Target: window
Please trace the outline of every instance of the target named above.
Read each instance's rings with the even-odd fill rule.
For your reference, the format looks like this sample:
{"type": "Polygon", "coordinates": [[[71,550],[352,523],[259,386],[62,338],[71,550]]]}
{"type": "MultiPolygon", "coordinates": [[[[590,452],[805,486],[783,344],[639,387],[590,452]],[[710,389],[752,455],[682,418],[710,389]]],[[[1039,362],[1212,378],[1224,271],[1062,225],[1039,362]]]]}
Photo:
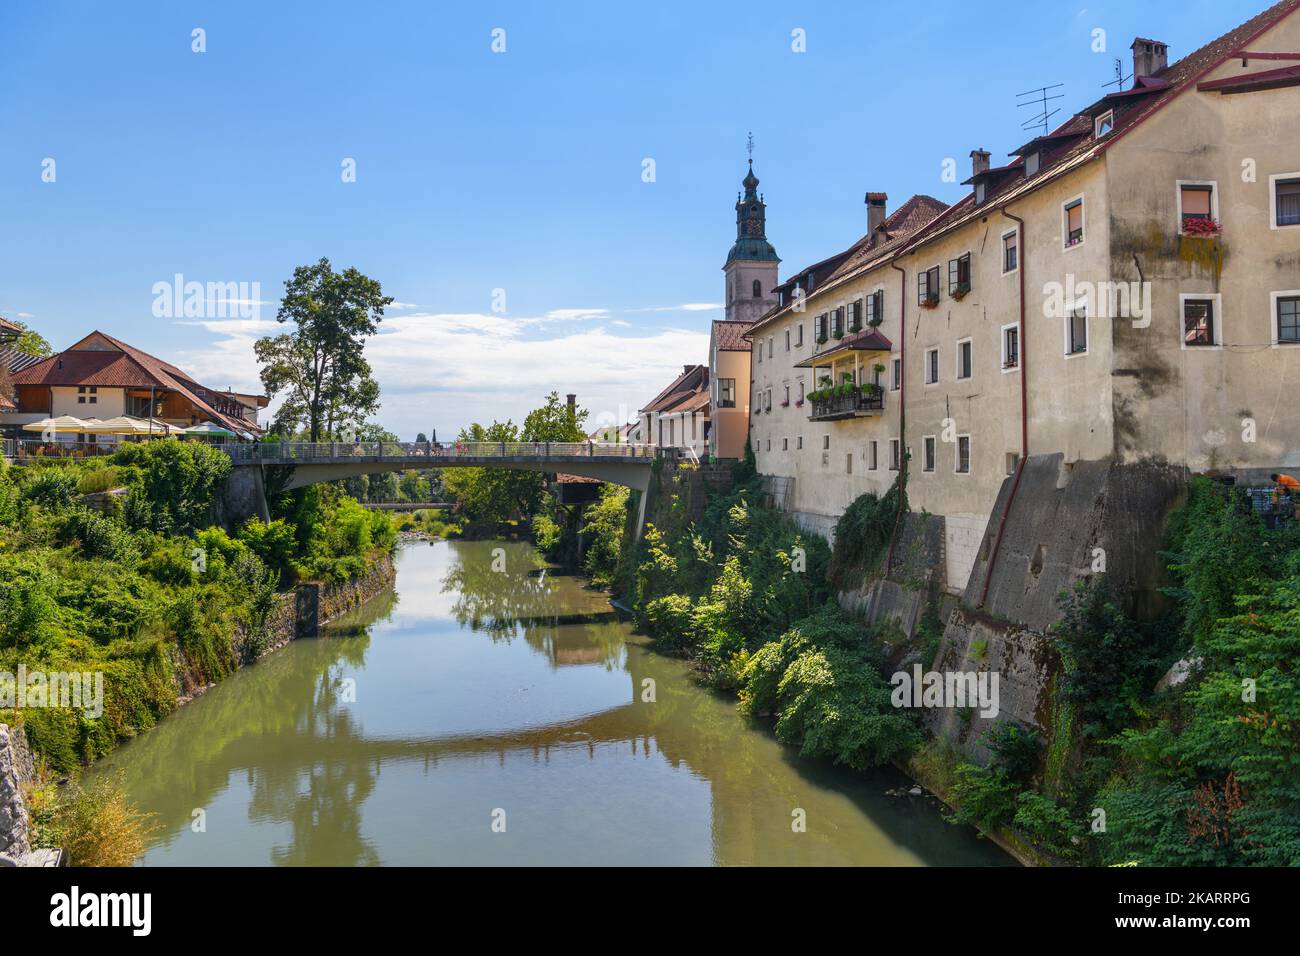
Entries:
{"type": "Polygon", "coordinates": [[[986,182],[982,180],[975,184],[974,193],[974,197],[976,205],[983,204],[986,200],[987,189],[986,182]]]}
{"type": "Polygon", "coordinates": [[[761,284],[760,280],[755,279],[752,284],[752,297],[757,299],[762,297],[761,284]]]}
{"type": "Polygon", "coordinates": [[[831,314],[831,335],[836,338],[843,336],[843,307],[838,307],[831,314]]]}
{"type": "Polygon", "coordinates": [[[883,290],[877,290],[865,299],[866,323],[873,327],[879,325],[883,320],[883,290]]]}
{"type": "Polygon", "coordinates": [[[805,386],[803,381],[801,380],[798,385],[798,402],[800,405],[804,402],[805,396],[805,386]]]}
{"type": "Polygon", "coordinates": [[[1271,207],[1272,228],[1300,226],[1300,173],[1290,173],[1269,177],[1272,186],[1273,200],[1271,207]]]}
{"type": "Polygon", "coordinates": [[[97,404],[97,386],[78,386],[77,391],[77,404],[97,404]]]}
{"type": "Polygon", "coordinates": [[[935,347],[926,350],[924,354],[924,382],[928,385],[937,383],[939,380],[939,349],[935,347]]]}
{"type": "Polygon", "coordinates": [[[1219,296],[1203,296],[1179,295],[1182,308],[1183,332],[1182,344],[1184,348],[1205,347],[1213,347],[1221,345],[1221,334],[1216,326],[1220,320],[1216,315],[1219,296]]]}
{"type": "Polygon", "coordinates": [[[960,380],[971,378],[973,369],[973,344],[971,338],[957,342],[957,356],[956,377],[960,380]]]}
{"type": "Polygon", "coordinates": [[[918,274],[918,305],[933,305],[939,301],[939,267],[935,266],[918,274]]]}
{"type": "Polygon", "coordinates": [[[896,471],[900,470],[901,463],[900,454],[900,444],[899,439],[890,439],[889,443],[890,447],[890,471],[896,471]]]}
{"type": "Polygon", "coordinates": [[[790,330],[786,329],[784,334],[785,346],[785,350],[788,352],[791,348],[791,339],[790,330]]]}
{"type": "Polygon", "coordinates": [[[1014,272],[1018,267],[1018,233],[1013,230],[1002,235],[1002,270],[1004,274],[1014,272]]]}
{"type": "Polygon", "coordinates": [[[1065,248],[1071,248],[1082,244],[1084,240],[1084,207],[1082,198],[1078,198],[1063,205],[1063,216],[1065,243],[1065,248]]]}
{"type": "Polygon", "coordinates": [[[1300,289],[1291,291],[1272,293],[1274,304],[1273,312],[1276,318],[1276,335],[1275,344],[1284,345],[1300,345],[1300,289]]]}
{"type": "Polygon", "coordinates": [[[971,440],[969,435],[960,435],[957,437],[956,450],[955,473],[960,474],[970,474],[970,442],[971,440]]]}
{"type": "Polygon", "coordinates": [[[718,399],[719,407],[724,408],[734,408],[736,403],[735,399],[736,395],[734,378],[718,379],[718,399]]]}
{"type": "Polygon", "coordinates": [[[773,355],[774,339],[772,336],[769,336],[767,341],[768,349],[768,357],[772,359],[773,355]]]}
{"type": "Polygon", "coordinates": [[[797,436],[797,449],[803,449],[803,440],[802,436],[797,436]]]}
{"type": "Polygon", "coordinates": [[[1036,175],[1040,167],[1040,153],[1036,151],[1027,154],[1024,158],[1024,166],[1026,179],[1036,175]]]}
{"type": "Polygon", "coordinates": [[[765,442],[765,450],[770,452],[771,448],[771,440],[769,437],[765,442]]]}
{"type": "Polygon", "coordinates": [[[878,442],[873,440],[868,443],[868,470],[873,471],[878,470],[878,442]]]}
{"type": "Polygon", "coordinates": [[[1067,356],[1082,354],[1087,352],[1088,346],[1087,312],[1086,305],[1079,305],[1068,313],[1066,325],[1066,352],[1067,356]]]}
{"type": "Polygon", "coordinates": [[[1105,113],[1095,119],[1094,124],[1094,131],[1096,138],[1101,138],[1109,134],[1114,129],[1114,115],[1113,110],[1105,113]]]}
{"type": "Polygon", "coordinates": [[[1179,220],[1178,225],[1179,232],[1193,232],[1204,234],[1206,226],[1198,226],[1199,223],[1210,224],[1218,220],[1217,208],[1216,184],[1209,182],[1188,182],[1178,181],[1179,220]]]}
{"type": "Polygon", "coordinates": [[[795,347],[801,347],[803,343],[802,323],[798,323],[795,327],[796,338],[795,343],[795,347]]]}
{"type": "Polygon", "coordinates": [[[923,436],[923,450],[922,471],[934,473],[936,461],[936,438],[933,436],[923,436]]]}
{"type": "Polygon", "coordinates": [[[852,471],[852,466],[853,456],[851,452],[846,455],[846,473],[851,475],[852,471]]]}
{"type": "Polygon", "coordinates": [[[969,291],[971,282],[970,275],[970,254],[968,253],[958,258],[950,260],[948,265],[949,279],[949,294],[959,297],[969,291]]]}
{"type": "Polygon", "coordinates": [[[790,400],[790,386],[785,384],[784,389],[784,400],[783,405],[788,407],[790,400]]]}
{"type": "Polygon", "coordinates": [[[829,434],[823,436],[823,449],[828,450],[830,446],[829,434]]]}
{"type": "Polygon", "coordinates": [[[816,317],[816,338],[819,343],[825,342],[828,337],[828,314],[824,313],[816,317]]]}
{"type": "Polygon", "coordinates": [[[1019,462],[1019,455],[1013,452],[1009,452],[1005,454],[1005,474],[1008,476],[1013,476],[1018,468],[1019,462]]]}
{"type": "Polygon", "coordinates": [[[782,451],[788,451],[788,438],[782,438],[782,451]]]}
{"type": "Polygon", "coordinates": [[[849,304],[849,330],[852,332],[860,331],[862,327],[863,307],[863,299],[858,299],[849,304]]]}
{"type": "Polygon", "coordinates": [[[1017,369],[1019,365],[1019,329],[1018,324],[1010,324],[1002,327],[1002,368],[1004,372],[1017,369]]]}
{"type": "Polygon", "coordinates": [[[1002,234],[1002,274],[1013,272],[1017,269],[1019,262],[1017,242],[1020,237],[1014,229],[1010,232],[1002,234]]]}
{"type": "Polygon", "coordinates": [[[771,411],[772,404],[772,392],[769,387],[764,394],[764,409],[767,413],[771,411]]]}
{"type": "Polygon", "coordinates": [[[902,361],[900,357],[894,357],[891,361],[892,368],[891,381],[891,390],[897,390],[901,389],[903,376],[902,361]]]}
{"type": "Polygon", "coordinates": [[[755,344],[757,363],[761,364],[763,360],[763,350],[761,341],[755,344]]]}

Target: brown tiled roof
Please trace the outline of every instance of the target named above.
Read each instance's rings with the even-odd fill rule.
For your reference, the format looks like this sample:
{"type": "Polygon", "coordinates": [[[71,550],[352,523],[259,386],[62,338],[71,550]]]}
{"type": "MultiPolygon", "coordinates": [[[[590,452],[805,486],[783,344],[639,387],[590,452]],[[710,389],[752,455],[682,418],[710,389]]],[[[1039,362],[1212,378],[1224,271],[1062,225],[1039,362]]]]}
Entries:
{"type": "Polygon", "coordinates": [[[25,331],[24,327],[0,316],[0,332],[20,333],[25,331]]]}
{"type": "Polygon", "coordinates": [[[751,322],[734,320],[713,320],[712,327],[714,337],[719,351],[748,351],[751,347],[744,337],[744,333],[752,324],[751,322]]]}
{"type": "Polygon", "coordinates": [[[1042,157],[1039,173],[1028,179],[1008,174],[1022,168],[1022,160],[989,171],[986,201],[976,207],[973,195],[966,196],[914,236],[907,244],[908,249],[930,241],[1029,193],[1100,156],[1116,142],[1197,82],[1234,53],[1300,7],[1300,0],[1281,0],[1258,15],[1165,68],[1154,78],[1138,78],[1134,88],[1121,97],[1114,94],[1102,98],[1061,125],[1050,137],[1085,133],[1057,152],[1042,157]],[[1091,136],[1092,116],[1114,108],[1114,126],[1110,134],[1099,140],[1091,136]]]}
{"type": "Polygon", "coordinates": [[[870,328],[847,335],[832,346],[796,364],[795,368],[815,367],[831,357],[843,352],[860,351],[873,351],[888,352],[892,351],[892,341],[874,328],[870,328]]]}
{"type": "MultiPolygon", "coordinates": [[[[915,195],[900,206],[894,213],[887,217],[878,229],[864,236],[848,249],[836,255],[836,265],[814,289],[812,295],[816,295],[873,267],[904,246],[911,235],[950,207],[940,200],[924,195],[915,195]]],[[[756,330],[789,309],[790,305],[774,308],[754,323],[746,333],[747,338],[756,330]]]]}
{"type": "Polygon", "coordinates": [[[221,394],[200,385],[175,366],[129,345],[105,333],[95,331],[80,341],[97,336],[121,351],[99,349],[77,350],[76,346],[41,361],[14,374],[12,380],[15,385],[85,386],[140,388],[159,387],[180,393],[221,425],[242,430],[256,430],[256,426],[247,420],[222,414],[196,392],[204,392],[215,396],[221,394]]]}
{"type": "Polygon", "coordinates": [[[640,410],[644,412],[658,412],[677,411],[676,406],[701,390],[707,394],[708,386],[708,367],[701,365],[686,366],[683,372],[648,404],[640,410]]]}

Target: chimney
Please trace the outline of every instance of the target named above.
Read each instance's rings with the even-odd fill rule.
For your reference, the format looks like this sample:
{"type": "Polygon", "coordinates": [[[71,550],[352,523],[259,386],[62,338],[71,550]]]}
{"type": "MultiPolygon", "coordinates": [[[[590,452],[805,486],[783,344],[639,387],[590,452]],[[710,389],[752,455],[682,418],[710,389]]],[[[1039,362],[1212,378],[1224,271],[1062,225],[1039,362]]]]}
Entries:
{"type": "Polygon", "coordinates": [[[868,233],[874,233],[883,223],[886,217],[887,194],[882,192],[868,192],[865,199],[868,209],[868,233]]]}
{"type": "Polygon", "coordinates": [[[1133,74],[1135,85],[1138,78],[1154,76],[1166,69],[1168,62],[1168,46],[1163,42],[1139,37],[1135,39],[1131,47],[1133,54],[1133,74]]]}
{"type": "Polygon", "coordinates": [[[576,414],[576,393],[568,393],[566,396],[566,401],[567,409],[570,419],[576,414]]]}
{"type": "Polygon", "coordinates": [[[970,154],[972,162],[972,175],[978,175],[982,173],[987,172],[990,166],[990,152],[982,149],[975,149],[970,154]]]}

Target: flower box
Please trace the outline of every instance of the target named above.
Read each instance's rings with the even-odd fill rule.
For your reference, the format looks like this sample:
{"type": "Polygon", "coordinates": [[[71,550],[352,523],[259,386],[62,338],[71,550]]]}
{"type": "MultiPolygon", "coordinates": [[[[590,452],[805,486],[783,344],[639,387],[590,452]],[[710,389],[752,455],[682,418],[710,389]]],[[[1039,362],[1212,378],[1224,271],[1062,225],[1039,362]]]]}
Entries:
{"type": "Polygon", "coordinates": [[[928,309],[933,309],[937,307],[939,303],[939,297],[938,293],[929,293],[921,303],[922,307],[928,309]]]}
{"type": "Polygon", "coordinates": [[[1221,235],[1221,225],[1217,220],[1191,217],[1184,217],[1182,223],[1182,230],[1185,236],[1212,238],[1221,235]]]}
{"type": "Polygon", "coordinates": [[[950,292],[952,298],[959,301],[965,297],[971,291],[971,287],[969,283],[961,283],[950,292]]]}

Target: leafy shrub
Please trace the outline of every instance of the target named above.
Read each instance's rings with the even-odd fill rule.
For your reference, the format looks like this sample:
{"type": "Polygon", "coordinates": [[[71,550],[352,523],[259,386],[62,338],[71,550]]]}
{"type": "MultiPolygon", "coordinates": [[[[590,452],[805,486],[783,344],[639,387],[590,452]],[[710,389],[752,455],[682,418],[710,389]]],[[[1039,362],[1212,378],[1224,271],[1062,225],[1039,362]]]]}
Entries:
{"type": "Polygon", "coordinates": [[[691,644],[692,604],[691,599],[684,595],[671,594],[649,601],[641,610],[641,619],[646,630],[661,648],[668,651],[680,650],[691,644]]]}
{"type": "Polygon", "coordinates": [[[52,807],[41,814],[37,822],[42,843],[53,846],[61,846],[67,851],[71,865],[82,867],[120,867],[132,865],[143,851],[146,839],[158,826],[151,814],[141,814],[128,800],[121,782],[101,778],[93,787],[84,788],[78,783],[71,784],[52,807]]]}
{"type": "Polygon", "coordinates": [[[268,523],[252,517],[239,529],[237,538],[258,556],[265,566],[276,573],[282,583],[288,583],[292,578],[292,570],[298,547],[298,540],[294,528],[283,519],[276,519],[268,523]]]}
{"type": "Polygon", "coordinates": [[[956,821],[974,825],[985,831],[990,832],[1010,822],[1014,818],[1017,807],[1017,787],[1004,771],[961,762],[954,770],[954,781],[949,794],[956,806],[952,816],[956,821]]]}
{"type": "Polygon", "coordinates": [[[139,557],[139,551],[132,536],[120,523],[81,506],[69,510],[64,521],[60,543],[66,545],[77,543],[81,551],[87,558],[101,558],[117,560],[127,563],[134,563],[139,557]]]}
{"type": "Polygon", "coordinates": [[[992,753],[992,766],[1005,772],[1009,779],[1019,782],[1027,781],[1036,771],[1043,747],[1041,735],[1032,728],[1026,728],[1010,721],[1004,721],[997,724],[984,735],[984,743],[992,753]]]}
{"type": "Polygon", "coordinates": [[[141,482],[127,497],[123,515],[130,526],[175,534],[190,534],[209,523],[215,494],[230,473],[232,466],[230,457],[220,450],[200,442],[180,442],[176,438],[126,444],[112,456],[111,464],[121,466],[137,466],[141,482]]]}
{"type": "Polygon", "coordinates": [[[848,506],[837,521],[834,539],[835,543],[828,572],[832,581],[844,584],[853,572],[873,572],[882,562],[899,516],[907,509],[907,499],[898,477],[883,497],[879,497],[873,492],[864,493],[848,506]]]}
{"type": "Polygon", "coordinates": [[[77,474],[73,469],[60,467],[47,467],[38,469],[23,490],[23,499],[56,511],[70,506],[77,494],[79,479],[77,474]]]}
{"type": "Polygon", "coordinates": [[[1082,827],[1068,809],[1061,806],[1051,799],[1032,790],[1018,794],[1013,824],[1035,843],[1062,858],[1069,858],[1079,855],[1078,843],[1082,837],[1082,827]]]}

